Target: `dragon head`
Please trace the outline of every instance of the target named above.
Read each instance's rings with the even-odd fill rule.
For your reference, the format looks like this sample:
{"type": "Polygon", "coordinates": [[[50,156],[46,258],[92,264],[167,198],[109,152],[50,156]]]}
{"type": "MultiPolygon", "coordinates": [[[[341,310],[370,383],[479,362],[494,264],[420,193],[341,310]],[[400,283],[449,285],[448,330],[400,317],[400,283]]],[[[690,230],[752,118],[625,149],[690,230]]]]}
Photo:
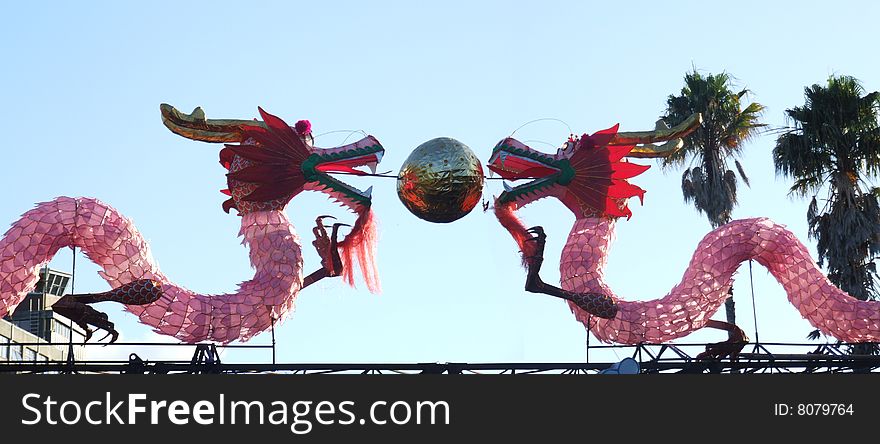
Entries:
{"type": "Polygon", "coordinates": [[[682,138],[696,129],[703,122],[700,114],[695,114],[672,129],[659,121],[655,131],[619,133],[617,125],[590,135],[572,136],[553,154],[540,152],[511,137],[503,139],[494,148],[486,167],[506,180],[529,180],[523,184],[511,188],[505,181],[505,190],[495,200],[495,212],[501,222],[513,235],[525,254],[528,247],[524,242],[529,236],[524,226],[515,215],[514,211],[542,198],[556,197],[579,218],[590,217],[619,218],[632,216],[626,201],[633,196],[643,200],[645,191],[627,180],[644,172],[650,167],[627,162],[624,157],[648,158],[668,156],[683,145],[682,138]],[[666,142],[662,145],[654,145],[653,142],[666,142]]]}
{"type": "Polygon", "coordinates": [[[354,143],[334,148],[313,147],[310,122],[302,119],[291,128],[281,119],[258,108],[263,120],[219,119],[207,119],[203,110],[199,106],[189,114],[182,113],[169,104],[161,104],[160,108],[163,124],[174,133],[193,140],[227,144],[220,154],[220,163],[230,172],[227,174],[229,189],[222,191],[232,197],[222,205],[225,211],[235,208],[242,214],[254,211],[284,208],[289,201],[303,190],[322,191],[358,215],[365,213],[371,205],[371,189],[362,191],[331,176],[330,173],[364,175],[368,173],[354,169],[360,167],[368,167],[374,172],[384,153],[384,149],[374,137],[368,136],[354,143]]]}
{"type": "Polygon", "coordinates": [[[650,167],[621,161],[635,146],[609,146],[608,144],[617,133],[617,126],[592,134],[572,137],[554,154],[546,154],[533,149],[513,138],[505,138],[496,145],[489,160],[488,168],[506,180],[530,180],[522,185],[511,187],[505,182],[505,191],[497,198],[496,205],[522,207],[545,197],[556,197],[578,217],[631,217],[631,212],[624,201],[633,196],[643,197],[644,190],[625,181],[643,172],[650,167]]]}
{"type": "Polygon", "coordinates": [[[320,148],[310,145],[310,125],[305,121],[301,121],[294,127],[289,126],[282,120],[259,108],[264,125],[241,125],[242,143],[234,145],[227,144],[220,154],[220,163],[230,171],[227,175],[231,198],[222,205],[225,211],[235,207],[241,213],[272,209],[281,209],[295,196],[305,190],[321,191],[358,215],[365,213],[371,205],[371,188],[362,191],[329,175],[335,173],[364,175],[368,172],[356,170],[357,167],[368,167],[374,172],[384,153],[384,149],[374,137],[368,136],[352,144],[334,148],[320,148]]]}

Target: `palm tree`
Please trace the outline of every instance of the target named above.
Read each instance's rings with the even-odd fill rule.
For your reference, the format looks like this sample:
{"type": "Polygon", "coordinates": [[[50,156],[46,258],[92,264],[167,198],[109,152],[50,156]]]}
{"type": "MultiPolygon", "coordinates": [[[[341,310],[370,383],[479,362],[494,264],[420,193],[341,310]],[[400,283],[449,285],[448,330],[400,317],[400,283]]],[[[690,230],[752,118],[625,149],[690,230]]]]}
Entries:
{"type": "MultiPolygon", "coordinates": [[[[825,86],[815,85],[805,88],[805,105],[786,110],[787,117],[795,126],[778,137],[773,155],[777,173],[796,180],[789,193],[801,197],[813,196],[807,211],[810,236],[818,241],[819,265],[827,264],[828,277],[837,286],[860,300],[874,299],[878,296],[877,271],[874,261],[880,251],[880,189],[873,187],[866,182],[880,174],[880,92],[865,94],[859,80],[848,76],[831,76],[825,86]],[[825,199],[816,199],[824,189],[825,199]]],[[[812,332],[810,338],[818,338],[818,332],[812,332]]],[[[861,349],[870,352],[876,347],[861,349]]]]}
{"type": "MultiPolygon", "coordinates": [[[[679,95],[670,95],[667,100],[667,108],[662,119],[667,125],[675,126],[697,111],[703,115],[703,125],[693,133],[685,138],[683,148],[664,160],[663,167],[690,165],[682,174],[682,189],[685,202],[692,203],[700,213],[705,213],[712,228],[717,228],[731,221],[731,213],[737,202],[737,174],[728,167],[728,159],[732,159],[741,178],[747,186],[750,182],[737,158],[741,153],[743,144],[755,136],[763,125],[759,119],[765,107],[755,101],[743,107],[749,93],[747,89],[736,91],[730,75],[726,73],[702,75],[695,70],[684,76],[685,85],[679,95]]],[[[735,309],[732,294],[725,302],[727,321],[735,325],[735,309]]]]}

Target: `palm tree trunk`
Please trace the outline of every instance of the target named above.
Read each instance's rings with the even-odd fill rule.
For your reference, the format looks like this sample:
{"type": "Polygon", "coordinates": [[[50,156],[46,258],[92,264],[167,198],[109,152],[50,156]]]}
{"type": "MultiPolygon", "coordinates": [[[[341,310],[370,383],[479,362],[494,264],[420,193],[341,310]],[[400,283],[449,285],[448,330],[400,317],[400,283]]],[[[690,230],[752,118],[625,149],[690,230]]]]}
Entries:
{"type": "MultiPolygon", "coordinates": [[[[728,297],[725,301],[725,309],[726,319],[729,324],[736,325],[736,321],[735,302],[733,298],[734,292],[732,282],[728,292],[728,297]]],[[[724,224],[718,224],[716,227],[716,224],[712,223],[713,229],[719,228],[721,226],[729,222],[730,222],[730,218],[729,213],[724,221],[723,220],[724,224]]],[[[733,333],[729,331],[729,339],[733,339],[733,333]]]]}
{"type": "MultiPolygon", "coordinates": [[[[733,297],[733,287],[731,286],[728,293],[729,297],[725,302],[725,306],[726,318],[727,322],[736,326],[735,303],[733,297]]],[[[732,338],[732,333],[729,333],[729,338],[733,339],[732,338]]]]}

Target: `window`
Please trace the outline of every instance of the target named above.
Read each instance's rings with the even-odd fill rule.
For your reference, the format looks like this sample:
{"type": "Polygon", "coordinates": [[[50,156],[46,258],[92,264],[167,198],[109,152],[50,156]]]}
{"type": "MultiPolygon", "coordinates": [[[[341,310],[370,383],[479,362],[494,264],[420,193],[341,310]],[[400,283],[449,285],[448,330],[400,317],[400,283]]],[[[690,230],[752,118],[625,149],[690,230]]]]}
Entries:
{"type": "Polygon", "coordinates": [[[9,354],[9,344],[10,340],[7,337],[0,335],[0,359],[4,360],[8,360],[9,354]]]}
{"type": "Polygon", "coordinates": [[[50,275],[49,279],[49,283],[48,292],[53,295],[62,296],[68,282],[69,278],[64,276],[56,275],[50,275]]]}
{"type": "MultiPolygon", "coordinates": [[[[71,331],[70,327],[64,324],[58,320],[53,321],[53,331],[61,336],[65,339],[70,340],[71,331]]],[[[59,341],[52,341],[55,342],[61,342],[59,341]]]]}
{"type": "Polygon", "coordinates": [[[50,272],[47,274],[44,268],[41,274],[35,291],[39,292],[41,291],[58,296],[62,296],[65,289],[70,279],[69,277],[64,276],[50,272]]]}
{"type": "Polygon", "coordinates": [[[30,348],[24,348],[24,352],[23,355],[24,361],[33,362],[31,361],[36,361],[36,351],[30,348]]]}
{"type": "Polygon", "coordinates": [[[9,361],[21,361],[23,356],[22,345],[15,343],[13,340],[11,343],[9,361]]]}

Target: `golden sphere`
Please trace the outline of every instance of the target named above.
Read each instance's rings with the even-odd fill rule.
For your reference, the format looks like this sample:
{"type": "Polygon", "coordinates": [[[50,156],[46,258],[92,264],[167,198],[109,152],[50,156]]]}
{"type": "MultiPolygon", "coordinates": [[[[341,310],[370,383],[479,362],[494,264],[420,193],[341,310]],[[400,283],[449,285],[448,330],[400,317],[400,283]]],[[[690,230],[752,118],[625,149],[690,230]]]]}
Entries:
{"type": "Polygon", "coordinates": [[[457,220],[469,213],[481,199],[483,183],[483,169],[477,156],[464,144],[454,139],[443,137],[430,140],[418,146],[409,156],[400,169],[397,182],[398,197],[411,213],[424,220],[437,223],[447,223],[457,220]]]}

